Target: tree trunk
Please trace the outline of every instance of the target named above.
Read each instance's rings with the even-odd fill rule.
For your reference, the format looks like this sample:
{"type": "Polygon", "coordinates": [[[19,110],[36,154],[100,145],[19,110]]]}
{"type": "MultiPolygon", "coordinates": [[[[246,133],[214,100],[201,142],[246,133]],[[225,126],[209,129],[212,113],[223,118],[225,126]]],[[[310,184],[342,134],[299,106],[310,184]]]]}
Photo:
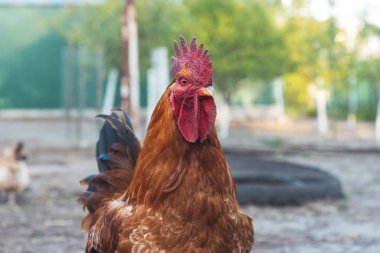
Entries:
{"type": "Polygon", "coordinates": [[[135,129],[139,135],[140,121],[139,115],[140,107],[139,76],[138,63],[138,40],[135,5],[133,0],[126,0],[125,6],[123,11],[122,20],[122,46],[123,52],[122,57],[122,67],[121,90],[120,89],[121,97],[121,106],[131,117],[134,122],[135,129]]]}

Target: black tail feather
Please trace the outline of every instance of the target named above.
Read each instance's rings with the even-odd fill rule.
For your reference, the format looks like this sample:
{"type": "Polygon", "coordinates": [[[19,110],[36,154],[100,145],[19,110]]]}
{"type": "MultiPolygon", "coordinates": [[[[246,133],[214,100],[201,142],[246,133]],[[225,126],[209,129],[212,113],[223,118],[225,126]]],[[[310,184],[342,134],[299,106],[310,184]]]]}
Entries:
{"type": "Polygon", "coordinates": [[[96,146],[96,154],[99,172],[98,174],[87,176],[79,182],[83,185],[87,185],[87,190],[79,196],[78,201],[84,205],[88,210],[90,214],[94,212],[99,205],[113,194],[121,193],[125,190],[131,179],[141,147],[139,142],[134,133],[131,122],[127,114],[121,110],[117,110],[110,115],[98,115],[97,117],[106,119],[100,131],[99,139],[96,146]]]}
{"type": "Polygon", "coordinates": [[[126,120],[122,122],[126,124],[127,124],[130,129],[134,130],[130,119],[127,113],[121,110],[121,108],[116,108],[118,109],[115,109],[114,113],[118,113],[123,114],[124,118],[123,116],[122,119],[126,120]]]}
{"type": "MultiPolygon", "coordinates": [[[[132,167],[135,166],[140,149],[140,144],[135,135],[132,127],[131,122],[128,116],[125,112],[121,111],[117,111],[109,115],[99,115],[96,117],[102,118],[106,120],[100,132],[99,140],[97,144],[96,153],[97,158],[102,154],[107,154],[113,151],[111,146],[116,143],[123,145],[130,155],[129,159],[132,167]]],[[[108,165],[107,161],[103,159],[98,159],[98,166],[100,173],[111,169],[108,165]]]]}

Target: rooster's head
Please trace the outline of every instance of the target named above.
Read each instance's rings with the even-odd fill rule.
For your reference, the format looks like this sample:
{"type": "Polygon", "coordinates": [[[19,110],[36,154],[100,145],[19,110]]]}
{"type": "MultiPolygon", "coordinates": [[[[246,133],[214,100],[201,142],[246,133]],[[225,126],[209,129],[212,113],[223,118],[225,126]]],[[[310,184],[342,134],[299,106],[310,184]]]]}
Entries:
{"type": "Polygon", "coordinates": [[[173,81],[170,87],[170,100],[172,105],[178,128],[186,141],[193,143],[199,141],[201,142],[205,140],[210,132],[215,122],[216,114],[216,108],[213,96],[214,92],[212,84],[212,64],[209,58],[208,50],[203,50],[203,43],[197,48],[195,36],[188,47],[183,36],[180,36],[182,51],[176,42],[174,42],[174,47],[176,51],[176,57],[172,57],[172,63],[171,70],[173,77],[173,81]]]}

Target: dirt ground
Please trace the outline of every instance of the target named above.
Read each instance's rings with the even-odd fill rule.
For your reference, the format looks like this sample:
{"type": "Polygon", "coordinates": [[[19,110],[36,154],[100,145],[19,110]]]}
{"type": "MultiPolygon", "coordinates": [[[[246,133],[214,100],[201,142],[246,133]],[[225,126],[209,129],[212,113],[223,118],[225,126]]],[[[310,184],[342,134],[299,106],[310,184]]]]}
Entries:
{"type": "Polygon", "coordinates": [[[344,200],[334,201],[320,201],[311,203],[298,207],[275,208],[250,206],[246,209],[255,219],[256,236],[257,240],[253,252],[262,253],[299,253],[360,253],[376,253],[380,252],[380,159],[379,154],[311,154],[305,153],[303,154],[277,158],[300,163],[318,166],[327,170],[339,178],[343,184],[345,195],[344,200]]]}
{"type": "MultiPolygon", "coordinates": [[[[277,156],[273,159],[283,159],[311,165],[316,165],[329,171],[340,178],[344,186],[346,198],[338,201],[320,201],[297,207],[286,207],[280,208],[248,206],[244,207],[255,220],[256,240],[253,252],[260,253],[270,252],[275,253],[289,252],[312,253],[352,253],[357,252],[376,253],[380,252],[380,156],[372,154],[335,154],[305,153],[300,155],[282,156],[277,156]]],[[[9,206],[4,203],[0,204],[0,253],[36,253],[83,252],[85,241],[85,234],[80,231],[80,221],[83,214],[81,208],[75,201],[76,197],[82,190],[78,183],[79,179],[92,172],[96,168],[91,149],[80,149],[68,151],[64,149],[51,149],[34,151],[30,160],[30,168],[32,184],[28,191],[18,196],[18,206],[14,207],[9,206]]]]}
{"type": "MultiPolygon", "coordinates": [[[[302,150],[302,147],[287,155],[271,153],[267,158],[285,160],[310,165],[324,169],[338,177],[342,182],[346,198],[337,201],[327,200],[310,203],[296,207],[267,207],[247,206],[243,207],[255,219],[256,240],[253,253],[380,253],[380,156],[378,152],[351,152],[326,152],[302,150]]],[[[45,122],[42,128],[41,122],[1,122],[0,127],[0,147],[16,139],[21,139],[26,142],[31,174],[31,188],[17,197],[18,205],[13,207],[4,203],[0,204],[0,253],[76,253],[82,252],[85,244],[85,235],[80,229],[80,222],[83,215],[82,209],[76,202],[76,198],[83,189],[78,183],[80,179],[96,170],[92,141],[80,143],[86,148],[76,149],[66,146],[67,135],[58,133],[66,133],[63,124],[45,122]]],[[[287,138],[281,139],[270,134],[267,139],[260,141],[273,149],[285,149],[289,142],[287,138]]],[[[229,142],[233,144],[253,144],[264,135],[248,138],[246,134],[233,134],[229,142]]],[[[85,139],[95,141],[98,129],[92,123],[85,126],[87,135],[85,139]]],[[[4,201],[4,197],[0,197],[0,202],[4,201]]]]}

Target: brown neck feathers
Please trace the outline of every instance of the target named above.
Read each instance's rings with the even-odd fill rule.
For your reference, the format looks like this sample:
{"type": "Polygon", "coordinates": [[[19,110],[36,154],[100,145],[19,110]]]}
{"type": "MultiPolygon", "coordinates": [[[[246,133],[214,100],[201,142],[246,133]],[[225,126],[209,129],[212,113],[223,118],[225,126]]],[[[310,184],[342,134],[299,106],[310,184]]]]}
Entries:
{"type": "Polygon", "coordinates": [[[186,141],[178,130],[169,99],[169,89],[167,89],[158,103],[152,115],[144,145],[137,162],[133,179],[127,191],[126,197],[135,202],[148,205],[154,205],[168,199],[173,198],[179,194],[184,198],[194,193],[205,192],[232,195],[235,199],[235,191],[233,182],[219,142],[214,127],[205,142],[190,143],[186,141]],[[173,196],[174,191],[177,195],[173,196]]]}

